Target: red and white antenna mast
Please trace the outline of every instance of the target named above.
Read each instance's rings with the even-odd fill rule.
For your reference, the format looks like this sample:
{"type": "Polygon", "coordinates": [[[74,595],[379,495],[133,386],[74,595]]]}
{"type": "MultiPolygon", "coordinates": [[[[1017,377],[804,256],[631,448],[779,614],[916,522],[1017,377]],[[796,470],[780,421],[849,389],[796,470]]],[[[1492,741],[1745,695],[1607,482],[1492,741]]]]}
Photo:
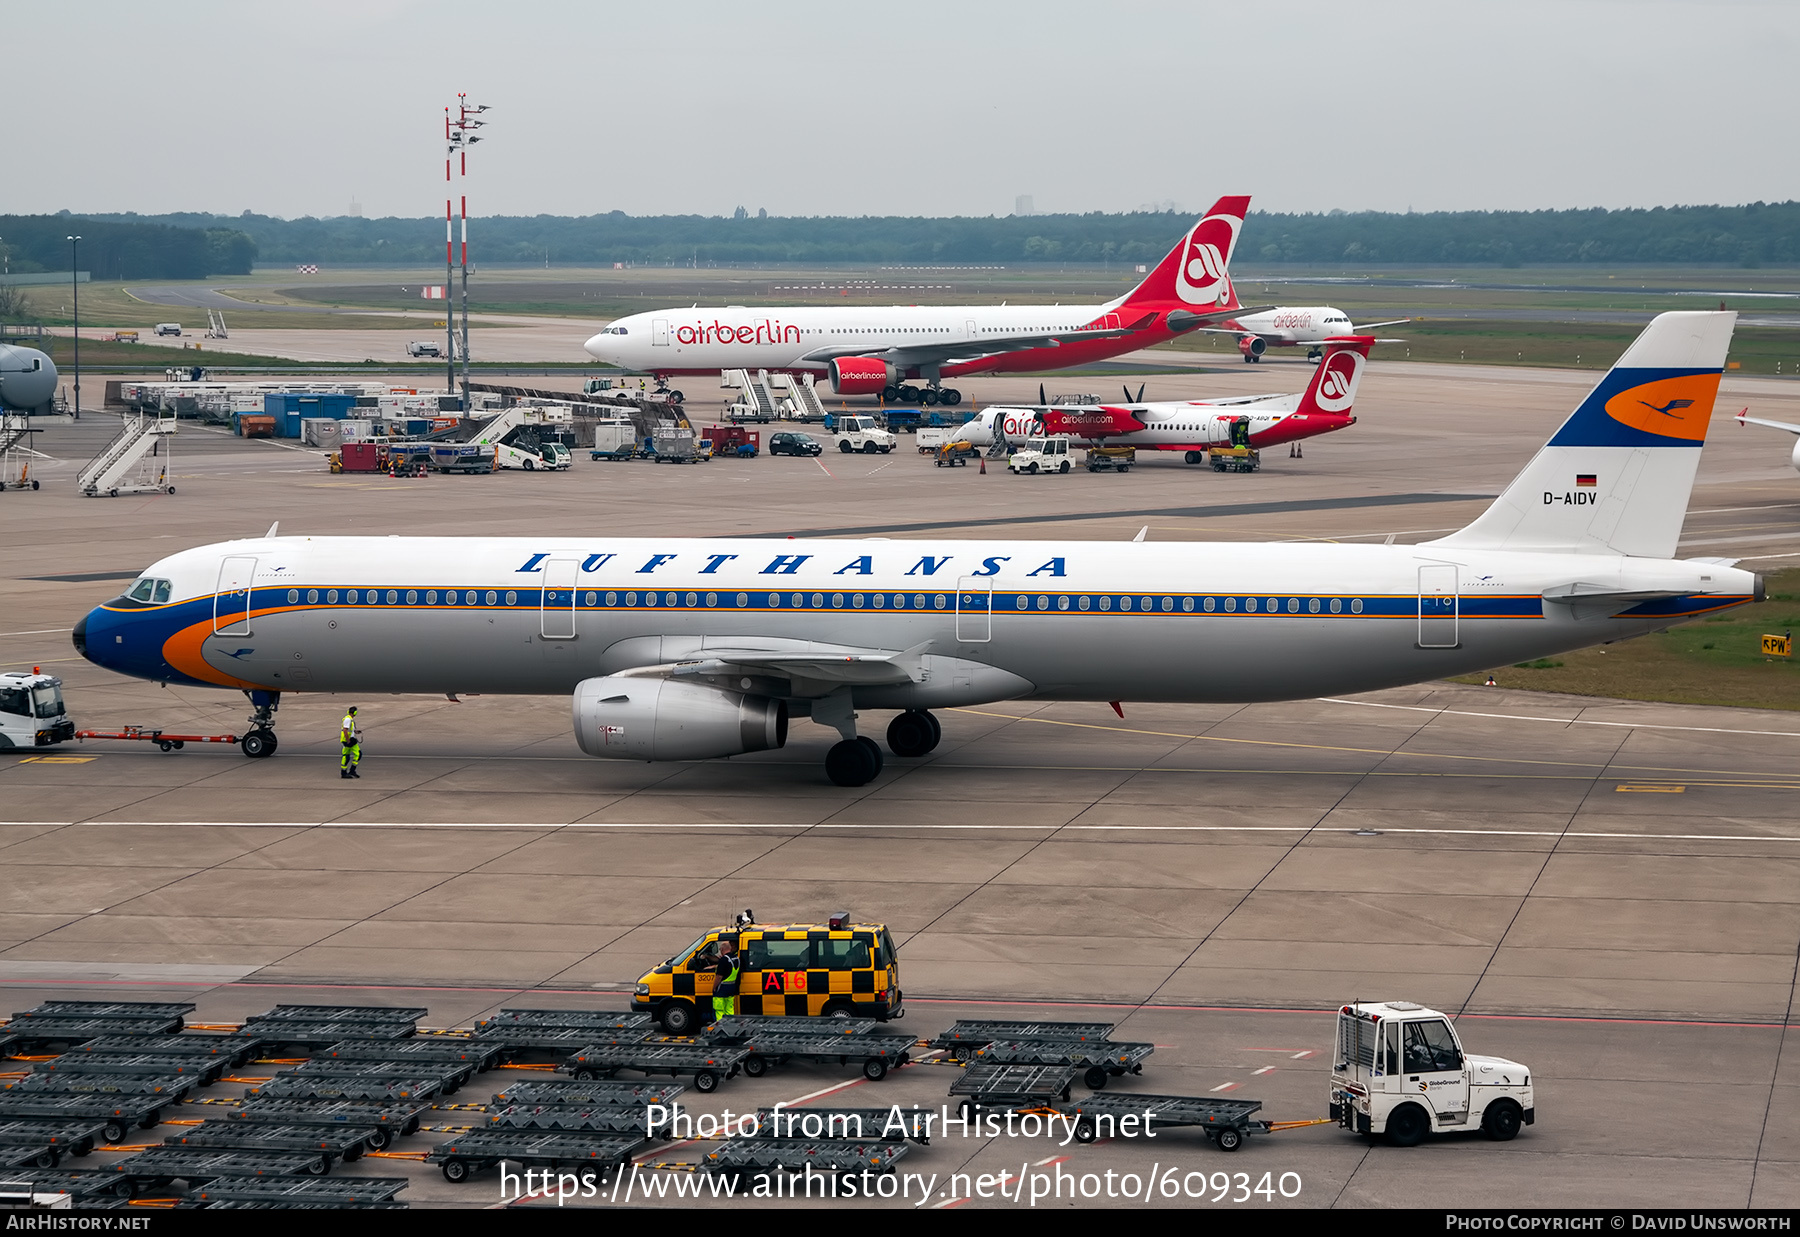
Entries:
{"type": "MultiPolygon", "coordinates": [[[[478,117],[490,109],[485,105],[468,105],[466,93],[459,92],[454,118],[449,108],[445,108],[447,198],[446,203],[446,245],[447,281],[454,281],[454,266],[453,199],[449,192],[453,160],[457,163],[459,175],[466,185],[468,147],[483,139],[475,131],[486,123],[478,117]]],[[[461,240],[461,294],[462,328],[460,349],[457,344],[454,309],[447,313],[450,366],[449,379],[451,389],[455,388],[455,358],[460,353],[462,365],[461,403],[465,414],[471,407],[469,384],[469,320],[468,297],[467,194],[463,192],[460,197],[462,231],[461,240]]]]}

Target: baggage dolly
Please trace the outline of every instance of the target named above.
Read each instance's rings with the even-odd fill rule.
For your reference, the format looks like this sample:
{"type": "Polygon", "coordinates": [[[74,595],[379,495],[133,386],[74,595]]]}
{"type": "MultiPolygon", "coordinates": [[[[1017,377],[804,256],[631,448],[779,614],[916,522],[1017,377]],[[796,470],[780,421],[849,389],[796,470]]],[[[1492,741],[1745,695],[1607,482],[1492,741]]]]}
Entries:
{"type": "Polygon", "coordinates": [[[53,1148],[59,1154],[79,1158],[91,1154],[105,1130],[105,1122],[92,1119],[44,1118],[16,1117],[0,1121],[0,1146],[38,1145],[53,1148]]]}
{"type": "Polygon", "coordinates": [[[641,1043],[637,1044],[596,1045],[575,1054],[559,1068],[568,1072],[578,1081],[615,1077],[621,1069],[650,1075],[692,1075],[695,1089],[702,1093],[712,1093],[721,1082],[736,1076],[749,1054],[741,1048],[707,1046],[688,1043],[641,1043]]]}
{"type": "Polygon", "coordinates": [[[65,1017],[85,1019],[118,1018],[172,1018],[177,1021],[172,1031],[184,1030],[184,1016],[198,1008],[194,1003],[180,1002],[124,1002],[69,1000],[51,1000],[42,1002],[31,1010],[18,1012],[13,1015],[15,1026],[18,1020],[42,1017],[65,1017]]]}
{"type": "Polygon", "coordinates": [[[317,1175],[325,1175],[337,1161],[354,1161],[373,1148],[374,1135],[363,1129],[261,1124],[221,1119],[204,1121],[200,1126],[166,1137],[163,1146],[227,1151],[286,1152],[316,1155],[322,1163],[317,1175]]]}
{"type": "Polygon", "coordinates": [[[15,1168],[8,1171],[7,1181],[30,1186],[37,1193],[67,1193],[76,1205],[85,1208],[97,1205],[97,1200],[113,1196],[118,1184],[116,1174],[104,1169],[86,1169],[80,1170],[15,1168]]]}
{"type": "Polygon", "coordinates": [[[379,1079],[410,1083],[416,1080],[433,1080],[441,1094],[455,1094],[474,1074],[474,1065],[449,1062],[412,1060],[350,1061],[326,1059],[307,1062],[288,1071],[283,1075],[309,1079],[379,1079]]]}
{"type": "Polygon", "coordinates": [[[647,1120],[645,1108],[608,1105],[520,1105],[490,1108],[487,1129],[565,1131],[646,1136],[647,1120]]]}
{"type": "Polygon", "coordinates": [[[700,1041],[708,1043],[736,1043],[764,1035],[801,1035],[814,1036],[867,1035],[882,1025],[878,1020],[867,1018],[832,1018],[777,1015],[768,1016],[746,1015],[729,1015],[718,1019],[699,1034],[700,1041]]]}
{"type": "Polygon", "coordinates": [[[22,1078],[0,1082],[0,1097],[25,1095],[101,1097],[124,1096],[157,1096],[161,1104],[181,1104],[200,1084],[199,1079],[191,1076],[56,1074],[30,1074],[22,1078]]]}
{"type": "Polygon", "coordinates": [[[140,1016],[111,1018],[33,1017],[16,1019],[0,1031],[0,1047],[12,1053],[26,1046],[60,1044],[73,1046],[104,1037],[160,1036],[177,1032],[184,1021],[179,1017],[140,1016]]]}
{"type": "Polygon", "coordinates": [[[968,1066],[952,1084],[949,1093],[952,1097],[962,1096],[958,1106],[959,1113],[965,1120],[985,1109],[1050,1109],[1055,1100],[1067,1101],[1077,1072],[1073,1067],[1065,1065],[1033,1065],[979,1064],[968,1066]]]}
{"type": "Polygon", "coordinates": [[[102,1169],[113,1174],[114,1192],[132,1196],[182,1180],[195,1187],[223,1177],[293,1177],[305,1175],[323,1175],[323,1159],[320,1155],[213,1151],[165,1146],[138,1153],[102,1169]]]}
{"type": "Polygon", "coordinates": [[[52,1145],[42,1136],[12,1143],[0,1137],[0,1168],[9,1169],[18,1168],[55,1169],[61,1161],[61,1151],[52,1145]]]}
{"type": "Polygon", "coordinates": [[[626,1107],[646,1107],[651,1104],[667,1104],[687,1089],[679,1083],[638,1083],[623,1081],[595,1082],[591,1081],[535,1080],[515,1084],[495,1093],[491,1102],[496,1105],[534,1104],[545,1105],[580,1105],[626,1107]]]}
{"type": "Polygon", "coordinates": [[[864,1077],[871,1081],[879,1081],[892,1069],[906,1064],[917,1040],[909,1035],[845,1034],[830,1035],[760,1034],[734,1046],[744,1050],[743,1071],[748,1077],[761,1077],[769,1068],[794,1060],[845,1065],[859,1062],[864,1077]]]}
{"type": "Polygon", "coordinates": [[[160,1121],[162,1111],[171,1101],[163,1096],[101,1096],[27,1093],[0,1097],[0,1119],[32,1117],[77,1120],[89,1119],[102,1123],[102,1139],[109,1143],[123,1142],[131,1127],[152,1128],[160,1121]]]}
{"type": "Polygon", "coordinates": [[[484,1129],[434,1147],[426,1156],[426,1162],[439,1164],[445,1179],[457,1184],[501,1161],[515,1162],[524,1167],[560,1168],[566,1165],[607,1169],[624,1164],[647,1141],[641,1137],[597,1135],[584,1137],[578,1134],[484,1129]]]}
{"type": "Polygon", "coordinates": [[[969,1059],[973,1061],[1007,1064],[1066,1064],[1081,1070],[1084,1085],[1094,1090],[1103,1089],[1109,1077],[1141,1073],[1143,1061],[1155,1052],[1153,1043],[1083,1042],[1026,1039],[1010,1041],[996,1041],[974,1051],[969,1059]]]}
{"type": "Polygon", "coordinates": [[[528,1008],[502,1008],[497,1015],[474,1023],[474,1034],[498,1039],[511,1030],[525,1028],[611,1030],[649,1028],[653,1020],[649,1014],[623,1011],[567,1010],[528,1008]]]}
{"type": "Polygon", "coordinates": [[[35,1065],[35,1073],[90,1076],[109,1074],[143,1075],[147,1074],[193,1076],[200,1086],[208,1086],[217,1081],[228,1066],[225,1061],[209,1057],[174,1056],[166,1054],[93,1054],[71,1053],[35,1065]]]}
{"type": "Polygon", "coordinates": [[[352,1062],[368,1060],[401,1061],[414,1060],[471,1065],[476,1072],[487,1072],[505,1055],[506,1045],[494,1040],[472,1040],[444,1037],[411,1038],[403,1042],[353,1039],[335,1044],[313,1053],[314,1061],[339,1060],[352,1062]]]}
{"type": "Polygon", "coordinates": [[[253,1020],[245,1024],[245,1033],[261,1037],[272,1048],[292,1047],[310,1050],[325,1048],[349,1040],[378,1040],[396,1042],[411,1038],[416,1030],[412,1023],[383,1023],[342,1021],[284,1020],[253,1020]]]}
{"type": "Polygon", "coordinates": [[[886,1108],[759,1108],[756,1113],[757,1131],[752,1137],[772,1139],[845,1139],[851,1141],[909,1141],[929,1146],[929,1119],[938,1114],[922,1108],[897,1109],[904,1130],[892,1128],[897,1106],[886,1108]]]}
{"type": "Polygon", "coordinates": [[[968,1056],[960,1049],[973,1049],[992,1042],[1028,1039],[1049,1039],[1078,1042],[1108,1041],[1116,1024],[975,1020],[960,1020],[929,1042],[928,1047],[943,1049],[951,1059],[968,1056]]]}
{"type": "Polygon", "coordinates": [[[389,1075],[314,1075],[302,1077],[284,1072],[268,1082],[247,1087],[245,1100],[294,1100],[398,1102],[414,1101],[426,1103],[443,1090],[443,1078],[424,1078],[389,1075]]]}
{"type": "Polygon", "coordinates": [[[414,1026],[430,1012],[426,1007],[345,1006],[299,1004],[280,1004],[262,1014],[251,1016],[245,1023],[282,1021],[392,1024],[400,1023],[414,1026]]]}
{"type": "Polygon", "coordinates": [[[747,1175],[801,1174],[810,1169],[814,1173],[889,1175],[894,1172],[896,1164],[912,1150],[904,1141],[786,1140],[752,1137],[731,1139],[706,1155],[704,1163],[711,1173],[741,1179],[747,1175]]]}
{"type": "Polygon", "coordinates": [[[1057,1106],[1058,1111],[1075,1118],[1074,1137],[1077,1142],[1093,1143],[1106,1117],[1116,1123],[1121,1117],[1149,1115],[1150,1128],[1196,1127],[1223,1152],[1235,1151],[1254,1133],[1268,1133],[1334,1122],[1331,1118],[1278,1122],[1251,1118],[1263,1106],[1260,1100],[1116,1093],[1108,1095],[1092,1095],[1057,1106]]]}
{"type": "Polygon", "coordinates": [[[258,1037],[238,1035],[197,1035],[180,1034],[152,1036],[110,1036],[87,1041],[70,1049],[69,1055],[91,1054],[106,1055],[135,1055],[147,1053],[179,1057],[219,1057],[235,1068],[243,1065],[254,1058],[266,1041],[258,1037]]]}
{"type": "Polygon", "coordinates": [[[385,1150],[394,1137],[409,1135],[417,1131],[430,1104],[422,1100],[366,1101],[349,1100],[315,1101],[300,1099],[260,1099],[247,1101],[227,1114],[227,1120],[254,1124],[338,1128],[364,1132],[370,1135],[369,1150],[385,1150]]]}
{"type": "Polygon", "coordinates": [[[193,1200],[215,1208],[222,1203],[257,1204],[286,1207],[338,1207],[393,1203],[396,1195],[410,1184],[406,1178],[366,1178],[302,1179],[222,1177],[195,1191],[193,1200]]]}

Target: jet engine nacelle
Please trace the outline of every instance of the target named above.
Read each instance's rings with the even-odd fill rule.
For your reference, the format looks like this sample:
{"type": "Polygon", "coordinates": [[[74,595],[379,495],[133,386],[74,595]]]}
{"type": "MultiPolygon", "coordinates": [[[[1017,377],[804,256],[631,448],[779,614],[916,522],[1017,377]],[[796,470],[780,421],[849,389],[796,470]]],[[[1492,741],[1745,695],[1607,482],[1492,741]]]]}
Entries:
{"type": "Polygon", "coordinates": [[[646,761],[706,759],[779,748],[786,743],[788,716],[785,702],[666,679],[620,675],[591,678],[580,683],[573,694],[573,720],[578,745],[589,756],[646,761]]]}
{"type": "Polygon", "coordinates": [[[1791,465],[1796,471],[1800,471],[1800,438],[1797,437],[1795,446],[1791,458],[1791,465]]]}
{"type": "Polygon", "coordinates": [[[835,393],[842,395],[858,395],[879,394],[888,386],[896,382],[895,368],[890,364],[877,359],[865,357],[839,357],[829,363],[829,377],[835,393]]]}
{"type": "Polygon", "coordinates": [[[18,410],[35,410],[49,405],[54,396],[58,380],[58,372],[49,355],[34,349],[9,345],[0,345],[0,407],[18,410]]]}
{"type": "Polygon", "coordinates": [[[1238,343],[1240,349],[1246,356],[1259,357],[1266,353],[1267,343],[1260,335],[1246,335],[1239,338],[1238,343]]]}

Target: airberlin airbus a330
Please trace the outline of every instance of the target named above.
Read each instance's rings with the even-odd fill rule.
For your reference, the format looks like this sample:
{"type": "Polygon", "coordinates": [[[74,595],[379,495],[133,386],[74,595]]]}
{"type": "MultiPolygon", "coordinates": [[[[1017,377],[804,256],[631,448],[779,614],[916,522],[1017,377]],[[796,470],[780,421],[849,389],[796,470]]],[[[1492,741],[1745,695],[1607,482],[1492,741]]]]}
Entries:
{"type": "Polygon", "coordinates": [[[880,395],[892,402],[956,405],[962,395],[943,381],[968,374],[1055,370],[1093,362],[1170,340],[1200,327],[1258,309],[1238,304],[1228,267],[1250,201],[1249,197],[1223,197],[1130,294],[1104,305],[703,308],[656,310],[619,319],[586,341],[585,350],[601,361],[665,379],[680,374],[713,374],[735,368],[827,376],[838,395],[880,395]]]}
{"type": "Polygon", "coordinates": [[[74,646],[94,664],[142,679],[243,690],[256,708],[246,754],[274,751],[273,711],[283,692],[556,694],[571,702],[576,740],[590,756],[646,761],[721,758],[784,746],[790,718],[804,716],[837,732],[825,769],[839,785],[864,785],[882,771],[882,749],[858,729],[858,710],[894,710],[886,745],[898,757],[924,756],[939,740],[931,710],[1015,699],[1252,702],[1357,692],[1440,678],[1647,633],[1761,598],[1762,579],[1719,560],[1674,558],[1735,318],[1726,311],[1660,314],[1491,507],[1464,530],[1422,545],[943,540],[634,539],[573,530],[521,539],[270,536],[185,550],[151,565],[125,595],[96,608],[74,625],[74,646]]]}

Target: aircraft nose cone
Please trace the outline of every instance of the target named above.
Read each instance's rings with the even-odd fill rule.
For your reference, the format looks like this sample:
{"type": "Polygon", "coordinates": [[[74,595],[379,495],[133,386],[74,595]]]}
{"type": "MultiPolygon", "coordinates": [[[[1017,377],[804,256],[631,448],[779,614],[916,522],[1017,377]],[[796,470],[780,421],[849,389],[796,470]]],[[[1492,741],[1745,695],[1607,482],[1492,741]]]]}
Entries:
{"type": "Polygon", "coordinates": [[[72,630],[72,642],[76,652],[84,658],[88,657],[86,637],[87,631],[88,616],[84,614],[81,618],[77,620],[72,630]]]}
{"type": "Polygon", "coordinates": [[[596,359],[609,360],[607,345],[610,337],[606,332],[600,332],[590,337],[584,344],[584,350],[596,359]]]}

